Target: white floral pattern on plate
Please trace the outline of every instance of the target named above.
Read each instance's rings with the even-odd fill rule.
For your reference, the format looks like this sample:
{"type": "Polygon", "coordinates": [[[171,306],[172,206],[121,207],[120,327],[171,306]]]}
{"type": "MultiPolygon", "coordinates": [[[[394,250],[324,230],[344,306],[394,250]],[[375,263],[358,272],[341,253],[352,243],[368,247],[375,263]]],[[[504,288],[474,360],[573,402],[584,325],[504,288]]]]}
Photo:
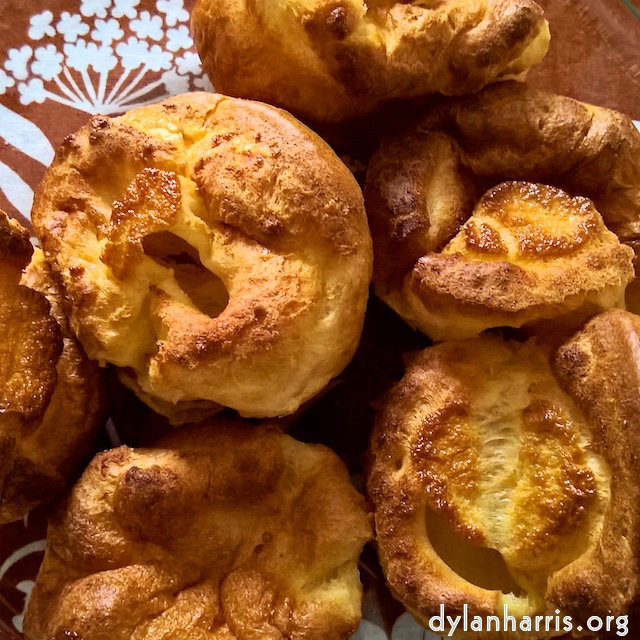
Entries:
{"type": "MultiPolygon", "coordinates": [[[[28,555],[36,553],[42,553],[45,548],[45,539],[32,542],[17,550],[6,559],[0,567],[0,580],[9,569],[16,563],[28,555]]],[[[18,632],[22,633],[22,628],[24,616],[34,584],[34,580],[24,580],[15,585],[18,590],[25,594],[24,602],[22,610],[14,616],[11,621],[14,627],[18,632]]]]}
{"type": "MultiPolygon", "coordinates": [[[[155,102],[170,96],[196,89],[214,90],[204,73],[188,28],[189,13],[181,0],[158,0],[150,5],[156,11],[139,10],[140,0],[80,0],[78,12],[62,11],[57,14],[48,9],[30,17],[26,43],[10,48],[0,69],[0,97],[13,88],[17,90],[20,105],[41,104],[48,100],[90,114],[116,115],[132,108],[155,102]]],[[[0,137],[17,150],[45,166],[53,159],[53,148],[45,135],[32,122],[0,104],[0,137]]],[[[29,219],[33,198],[33,188],[19,173],[13,163],[0,161],[0,189],[8,201],[24,218],[29,219]]]]}
{"type": "Polygon", "coordinates": [[[148,11],[138,11],[139,0],[82,0],[79,13],[63,12],[57,17],[49,9],[31,17],[28,31],[29,43],[8,50],[4,66],[0,71],[0,96],[16,85],[22,105],[41,103],[48,100],[89,113],[115,114],[194,88],[213,90],[203,72],[199,59],[192,49],[193,43],[188,26],[189,14],[181,0],[156,0],[157,13],[153,15],[148,11]],[[61,47],[56,45],[56,34],[60,34],[64,41],[61,47]],[[160,72],[160,77],[150,77],[160,72]]]}

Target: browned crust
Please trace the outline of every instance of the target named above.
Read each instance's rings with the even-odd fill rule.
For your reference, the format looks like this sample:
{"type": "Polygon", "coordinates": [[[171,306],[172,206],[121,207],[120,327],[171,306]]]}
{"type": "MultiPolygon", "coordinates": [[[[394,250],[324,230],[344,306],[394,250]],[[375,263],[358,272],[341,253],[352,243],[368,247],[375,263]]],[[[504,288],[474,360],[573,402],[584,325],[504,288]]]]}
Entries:
{"type": "Polygon", "coordinates": [[[615,612],[637,611],[640,594],[640,463],[638,455],[640,448],[640,385],[638,365],[638,347],[640,343],[640,317],[621,310],[612,310],[597,316],[558,350],[553,363],[559,380],[597,427],[593,434],[592,448],[608,460],[611,468],[611,499],[597,546],[584,560],[576,562],[549,583],[549,596],[584,624],[588,614],[603,616],[615,612]]]}
{"type": "MultiPolygon", "coordinates": [[[[406,293],[419,301],[430,313],[445,319],[451,314],[461,314],[487,326],[535,327],[542,321],[553,319],[558,325],[577,324],[602,308],[621,301],[625,285],[633,279],[632,250],[619,242],[616,236],[607,230],[592,203],[582,197],[571,198],[564,192],[549,186],[507,181],[483,195],[472,216],[442,252],[432,252],[418,259],[405,281],[406,293]],[[535,212],[531,217],[526,212],[531,206],[535,212]]],[[[460,329],[450,328],[451,335],[460,329]]]]}
{"type": "Polygon", "coordinates": [[[390,1],[370,3],[333,1],[273,4],[265,1],[233,0],[199,0],[191,16],[195,43],[206,70],[216,88],[229,95],[260,100],[286,108],[302,118],[317,122],[342,121],[369,113],[391,99],[416,97],[437,93],[452,95],[471,93],[500,78],[520,73],[544,58],[548,44],[548,29],[540,6],[529,0],[485,0],[473,3],[457,0],[447,0],[434,7],[390,1]]]}
{"type": "MultiPolygon", "coordinates": [[[[460,224],[470,216],[475,202],[487,188],[505,181],[515,180],[548,184],[591,199],[607,225],[626,245],[636,248],[640,207],[640,135],[629,118],[613,111],[584,104],[572,99],[543,92],[515,82],[504,82],[486,88],[474,96],[456,99],[433,109],[414,127],[383,143],[372,159],[365,187],[365,197],[374,243],[374,285],[376,292],[413,324],[420,310],[413,312],[403,290],[408,276],[423,256],[439,251],[454,235],[460,224]]],[[[628,289],[627,306],[636,308],[635,282],[628,289]]]]}
{"type": "MultiPolygon", "coordinates": [[[[521,501],[517,520],[518,543],[508,542],[501,553],[523,571],[519,579],[525,591],[543,589],[520,614],[551,613],[557,608],[584,627],[588,616],[627,615],[637,610],[640,593],[640,561],[638,523],[640,500],[638,441],[640,437],[637,351],[640,343],[640,318],[623,310],[612,310],[597,316],[556,350],[540,346],[521,346],[487,335],[472,340],[445,342],[416,355],[402,381],[386,395],[379,411],[370,444],[367,490],[374,508],[377,541],[383,570],[392,591],[425,625],[443,603],[448,614],[461,614],[464,603],[469,605],[468,615],[501,615],[504,601],[499,591],[477,587],[446,567],[425,537],[424,505],[438,512],[460,537],[485,545],[493,531],[475,526],[483,477],[480,472],[481,426],[467,429],[465,421],[492,410],[481,395],[487,393],[486,381],[503,376],[511,397],[490,392],[497,403],[522,402],[525,430],[520,433],[519,464],[539,465],[526,492],[512,495],[521,501]],[[515,374],[508,364],[520,349],[527,349],[515,374]],[[578,424],[586,443],[575,448],[578,441],[571,423],[578,424]],[[585,454],[598,461],[592,473],[584,461],[585,454]],[[560,555],[552,547],[565,537],[568,541],[560,555]],[[565,470],[559,476],[546,465],[558,465],[565,470]],[[549,575],[538,583],[534,573],[541,570],[549,575]],[[517,377],[529,368],[527,386],[517,377]],[[550,444],[555,437],[563,452],[550,444]],[[559,414],[552,406],[564,407],[559,414]]],[[[499,638],[521,637],[507,634],[499,638]]]]}
{"type": "Polygon", "coordinates": [[[463,222],[469,217],[478,194],[461,161],[458,146],[452,138],[443,133],[434,133],[427,144],[422,136],[410,132],[387,140],[373,157],[368,167],[364,195],[374,246],[374,261],[373,280],[377,293],[383,297],[402,286],[402,282],[419,258],[430,252],[441,250],[456,233],[463,222]]]}
{"type": "Polygon", "coordinates": [[[91,357],[128,369],[126,380],[147,403],[178,421],[202,414],[202,400],[208,401],[211,414],[222,405],[235,407],[246,415],[260,416],[290,413],[345,367],[357,346],[365,309],[371,265],[371,246],[361,193],[352,175],[323,141],[289,115],[269,106],[208,93],[183,95],[114,119],[98,117],[64,143],[36,195],[32,220],[47,255],[64,286],[73,328],[91,357]],[[175,278],[167,276],[146,254],[145,240],[162,232],[173,234],[189,246],[202,271],[212,272],[229,297],[214,314],[203,312],[175,278]],[[239,389],[231,389],[234,379],[241,380],[239,389]]]}
{"type": "Polygon", "coordinates": [[[576,195],[583,195],[593,200],[608,226],[624,240],[631,240],[631,228],[638,225],[638,209],[640,205],[640,165],[637,160],[640,149],[640,134],[629,117],[613,110],[586,104],[570,98],[534,89],[522,83],[506,82],[489,87],[476,97],[462,98],[444,107],[442,113],[427,117],[417,128],[423,135],[428,133],[432,123],[440,122],[461,147],[462,164],[476,175],[494,183],[506,180],[522,180],[554,185],[576,195]]]}
{"type": "Polygon", "coordinates": [[[20,278],[20,274],[22,270],[28,263],[33,252],[33,248],[30,242],[28,231],[15,220],[10,218],[2,211],[0,213],[0,258],[4,266],[2,273],[2,281],[7,280],[17,283],[20,278]]]}
{"type": "Polygon", "coordinates": [[[70,333],[61,306],[60,295],[46,266],[41,260],[41,253],[37,251],[32,262],[28,265],[33,250],[27,231],[0,211],[0,283],[3,336],[0,360],[0,376],[2,380],[0,427],[0,523],[17,520],[38,504],[63,492],[67,484],[93,450],[97,430],[104,416],[105,402],[103,384],[97,366],[91,363],[70,333]]]}
{"type": "Polygon", "coordinates": [[[43,640],[65,634],[88,638],[106,634],[111,638],[163,638],[182,631],[200,638],[346,638],[356,629],[360,616],[361,587],[356,564],[363,545],[371,537],[371,526],[363,497],[351,486],[346,468],[333,452],[322,446],[299,443],[274,428],[249,426],[219,419],[214,422],[178,429],[151,449],[120,448],[101,453],[92,461],[67,501],[51,519],[46,555],[24,619],[27,637],[43,640]]]}
{"type": "MultiPolygon", "coordinates": [[[[448,616],[462,614],[465,604],[471,617],[491,615],[497,608],[498,594],[474,587],[451,571],[443,571],[422,553],[423,541],[416,533],[425,527],[418,520],[424,517],[425,503],[435,501],[442,506],[447,518],[454,527],[459,520],[454,507],[447,502],[445,487],[430,486],[430,476],[412,472],[414,464],[412,445],[418,434],[408,431],[417,406],[425,406],[435,419],[446,423],[453,411],[463,416],[470,408],[469,391],[456,382],[449,363],[460,361],[468,355],[466,349],[452,341],[424,351],[413,360],[401,382],[388,392],[378,413],[370,444],[366,489],[374,508],[375,534],[382,566],[389,588],[405,606],[426,623],[430,615],[437,613],[440,605],[445,604],[448,616]]],[[[473,443],[469,443],[469,464],[472,465],[473,443]]]]}

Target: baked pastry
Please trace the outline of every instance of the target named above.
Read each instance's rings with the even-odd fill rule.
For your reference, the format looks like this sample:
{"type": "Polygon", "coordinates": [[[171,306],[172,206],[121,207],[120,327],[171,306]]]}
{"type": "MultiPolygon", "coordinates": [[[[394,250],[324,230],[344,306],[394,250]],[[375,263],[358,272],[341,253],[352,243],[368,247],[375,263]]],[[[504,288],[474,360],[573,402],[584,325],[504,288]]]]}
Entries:
{"type": "Polygon", "coordinates": [[[572,197],[562,190],[547,185],[508,181],[490,189],[477,203],[471,216],[442,251],[429,253],[419,258],[404,281],[399,308],[402,316],[434,340],[467,338],[493,327],[525,327],[531,331],[543,332],[549,329],[551,320],[556,331],[569,325],[575,327],[592,315],[615,306],[624,307],[626,285],[634,279],[633,250],[620,242],[617,236],[607,229],[591,201],[581,196],[572,197]]]}
{"type": "Polygon", "coordinates": [[[361,615],[361,587],[357,565],[361,549],[372,533],[364,498],[352,487],[344,463],[330,450],[320,445],[303,444],[273,428],[249,426],[216,419],[208,424],[186,426],[173,432],[153,449],[120,448],[101,453],[91,463],[63,507],[51,518],[44,561],[37,579],[24,621],[26,638],[41,640],[67,635],[90,640],[103,637],[151,640],[172,637],[195,639],[312,638],[346,638],[355,630],[361,615]]]}
{"type": "Polygon", "coordinates": [[[302,118],[318,122],[339,122],[369,113],[392,99],[414,98],[437,93],[456,95],[475,92],[490,82],[519,74],[540,61],[546,53],[549,41],[549,30],[540,7],[531,0],[482,0],[474,2],[452,0],[436,3],[412,3],[392,1],[316,0],[270,2],[266,0],[198,0],[191,15],[195,43],[204,67],[217,90],[235,96],[260,100],[283,107],[302,118]]]}
{"type": "MultiPolygon", "coordinates": [[[[584,104],[572,99],[539,91],[516,82],[503,82],[486,88],[474,96],[443,102],[425,114],[421,121],[404,132],[383,142],[369,166],[365,188],[365,199],[374,241],[374,288],[377,294],[404,318],[420,327],[419,318],[430,310],[420,300],[418,265],[425,255],[427,262],[442,260],[431,255],[442,251],[469,217],[482,194],[505,181],[522,181],[555,186],[573,195],[590,198],[609,229],[637,252],[640,223],[640,135],[629,118],[613,111],[584,104]]],[[[635,278],[627,288],[626,303],[630,310],[640,310],[639,283],[635,278]]],[[[536,257],[546,263],[545,247],[541,245],[536,257]]],[[[579,247],[588,261],[589,246],[579,247]]],[[[584,231],[575,230],[580,238],[585,237],[584,231]]],[[[562,242],[573,242],[567,236],[562,242]]]]}
{"type": "Polygon", "coordinates": [[[468,618],[508,614],[518,621],[517,629],[482,636],[491,639],[549,638],[565,633],[565,615],[585,630],[588,616],[627,615],[638,606],[640,591],[640,466],[636,453],[640,444],[640,394],[637,382],[636,344],[640,336],[640,318],[617,308],[594,317],[585,328],[555,349],[531,339],[525,343],[512,342],[488,333],[474,339],[445,342],[425,350],[412,362],[403,380],[389,393],[379,413],[371,442],[371,462],[366,485],[373,505],[380,560],[393,593],[425,626],[443,604],[448,616],[462,615],[466,604],[468,618]],[[537,633],[524,633],[519,620],[541,613],[561,622],[537,633]]]}
{"type": "Polygon", "coordinates": [[[345,367],[357,347],[366,305],[372,258],[371,242],[360,189],[351,173],[320,138],[286,113],[269,106],[207,93],[192,93],[133,110],[118,118],[95,117],[77,134],[67,138],[35,196],[32,220],[46,255],[63,283],[73,328],[91,358],[118,366],[121,379],[153,408],[176,423],[195,420],[224,406],[236,409],[244,416],[261,417],[292,413],[345,367]]]}
{"type": "Polygon", "coordinates": [[[0,210],[0,324],[2,331],[0,342],[0,524],[19,519],[38,504],[62,493],[81,465],[93,453],[97,432],[105,413],[104,385],[98,367],[89,361],[70,333],[61,310],[59,294],[39,250],[34,250],[27,230],[0,210]]]}

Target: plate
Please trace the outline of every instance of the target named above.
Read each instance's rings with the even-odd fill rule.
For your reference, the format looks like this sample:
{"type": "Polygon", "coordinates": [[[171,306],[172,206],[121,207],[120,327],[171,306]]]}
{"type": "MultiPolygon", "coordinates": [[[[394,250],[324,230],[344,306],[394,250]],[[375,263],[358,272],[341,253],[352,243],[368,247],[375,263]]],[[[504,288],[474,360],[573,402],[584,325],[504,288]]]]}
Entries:
{"type": "MultiPolygon", "coordinates": [[[[80,128],[92,113],[115,114],[186,91],[213,89],[203,72],[189,32],[189,14],[194,0],[1,0],[0,19],[0,207],[28,226],[34,190],[64,137],[80,128]]],[[[528,74],[530,84],[625,112],[640,122],[640,7],[635,0],[540,0],[550,22],[553,40],[547,59],[528,74]]],[[[22,521],[0,527],[0,639],[20,640],[23,615],[43,552],[47,507],[37,509],[22,521]]],[[[428,640],[440,637],[421,629],[386,590],[372,549],[363,554],[362,575],[365,586],[364,619],[353,640],[428,640]]],[[[350,411],[364,415],[360,422],[367,424],[366,407],[350,407],[350,411]]],[[[358,361],[349,370],[355,372],[367,362],[358,361]]],[[[335,393],[322,402],[336,402],[335,393]]],[[[385,336],[374,336],[379,345],[385,336]]],[[[322,403],[317,410],[322,416],[322,403]]]]}

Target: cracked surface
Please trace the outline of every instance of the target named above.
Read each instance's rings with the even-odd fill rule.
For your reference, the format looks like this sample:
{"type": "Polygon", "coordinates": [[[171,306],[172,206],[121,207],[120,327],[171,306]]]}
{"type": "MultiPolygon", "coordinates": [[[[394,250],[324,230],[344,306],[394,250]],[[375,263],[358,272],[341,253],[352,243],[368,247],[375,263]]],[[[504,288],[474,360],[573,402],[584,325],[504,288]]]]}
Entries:
{"type": "Polygon", "coordinates": [[[214,419],[211,423],[181,428],[159,442],[154,450],[120,448],[98,454],[50,524],[46,555],[25,618],[26,637],[36,640],[73,637],[135,640],[177,637],[188,639],[336,639],[349,637],[359,622],[362,590],[356,565],[362,548],[372,531],[364,500],[351,485],[346,468],[334,453],[322,446],[302,444],[272,428],[247,426],[214,419]]]}
{"type": "Polygon", "coordinates": [[[72,326],[91,358],[118,366],[120,378],[153,408],[176,422],[193,421],[228,405],[246,416],[264,417],[292,413],[345,367],[358,344],[365,308],[372,261],[371,243],[360,190],[352,175],[323,141],[284,112],[261,104],[204,93],[185,95],[111,119],[96,117],[76,135],[67,138],[35,197],[33,225],[67,295],[72,326]]]}
{"type": "Polygon", "coordinates": [[[365,115],[391,99],[416,97],[437,93],[456,95],[475,92],[490,82],[519,74],[540,61],[548,50],[549,31],[540,6],[529,0],[442,0],[435,2],[398,2],[390,0],[286,0],[277,2],[257,0],[198,0],[191,16],[196,46],[205,69],[218,90],[231,95],[260,100],[286,108],[298,116],[317,122],[334,122],[365,115]]]}

